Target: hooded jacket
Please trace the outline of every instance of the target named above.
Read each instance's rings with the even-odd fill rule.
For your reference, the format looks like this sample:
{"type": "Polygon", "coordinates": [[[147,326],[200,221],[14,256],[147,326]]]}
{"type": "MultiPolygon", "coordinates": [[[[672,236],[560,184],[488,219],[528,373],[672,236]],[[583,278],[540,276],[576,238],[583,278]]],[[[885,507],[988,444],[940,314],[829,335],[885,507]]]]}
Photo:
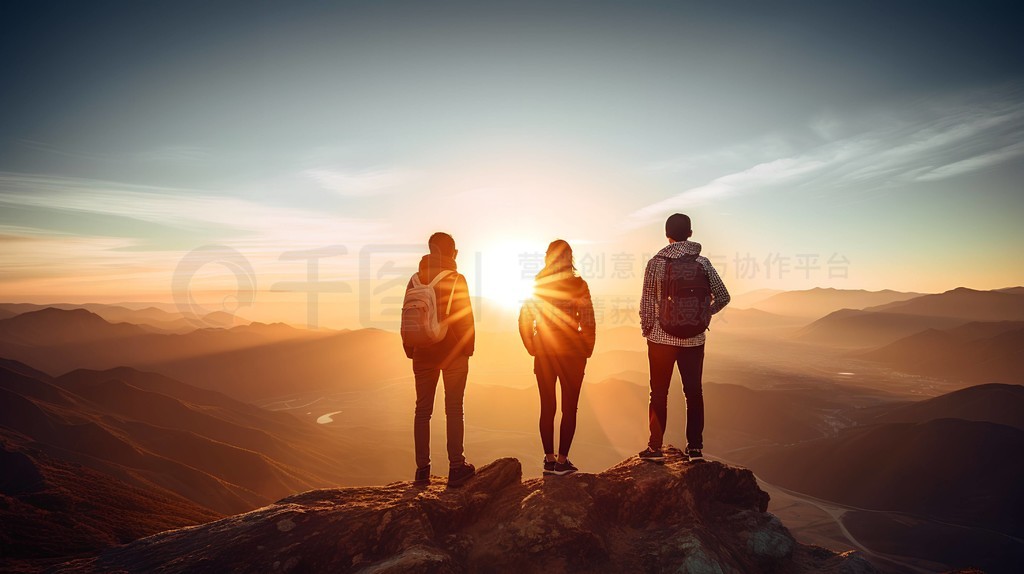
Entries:
{"type": "Polygon", "coordinates": [[[525,302],[520,311],[519,320],[519,330],[524,345],[531,356],[565,355],[588,358],[593,354],[596,326],[593,306],[588,286],[585,280],[571,273],[562,273],[538,279],[533,297],[525,302]]]}
{"type": "MultiPolygon", "coordinates": [[[[473,312],[467,282],[464,276],[458,273],[455,258],[436,254],[428,254],[421,258],[418,274],[421,283],[429,283],[443,270],[453,271],[434,286],[439,322],[444,320],[450,294],[453,299],[450,314],[447,318],[448,329],[445,339],[429,347],[415,348],[404,346],[406,356],[426,365],[443,368],[453,359],[461,355],[472,356],[475,346],[475,329],[473,312]]],[[[413,286],[411,278],[406,290],[413,286]]]]}

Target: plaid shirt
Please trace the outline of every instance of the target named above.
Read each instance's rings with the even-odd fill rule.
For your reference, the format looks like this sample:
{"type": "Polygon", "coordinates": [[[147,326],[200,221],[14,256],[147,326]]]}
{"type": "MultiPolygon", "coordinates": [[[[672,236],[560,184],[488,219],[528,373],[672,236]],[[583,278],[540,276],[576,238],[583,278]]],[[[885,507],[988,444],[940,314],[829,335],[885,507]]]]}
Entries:
{"type": "MultiPolygon", "coordinates": [[[[684,255],[699,255],[701,251],[701,244],[690,241],[671,243],[662,249],[648,261],[645,272],[642,297],[640,306],[641,328],[643,336],[652,342],[676,346],[691,347],[705,344],[706,332],[690,338],[679,338],[665,332],[659,322],[659,302],[661,298],[661,290],[665,269],[665,260],[660,257],[674,258],[684,255]]],[[[704,257],[697,257],[697,261],[703,265],[709,278],[712,297],[711,313],[715,314],[724,308],[731,300],[725,285],[709,260],[704,257]]]]}

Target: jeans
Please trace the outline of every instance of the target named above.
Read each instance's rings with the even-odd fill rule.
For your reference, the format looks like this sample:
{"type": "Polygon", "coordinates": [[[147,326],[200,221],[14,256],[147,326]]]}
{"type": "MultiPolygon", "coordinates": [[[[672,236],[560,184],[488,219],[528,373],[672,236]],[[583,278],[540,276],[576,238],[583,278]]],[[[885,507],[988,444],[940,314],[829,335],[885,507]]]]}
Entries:
{"type": "Polygon", "coordinates": [[[413,359],[413,363],[416,391],[416,401],[414,423],[415,456],[417,467],[422,468],[430,465],[430,422],[434,405],[434,399],[439,378],[443,372],[444,399],[447,428],[447,449],[450,467],[454,468],[462,465],[466,460],[463,453],[465,428],[463,403],[468,373],[468,356],[461,355],[451,360],[443,369],[434,361],[413,359]]]}
{"type": "Polygon", "coordinates": [[[558,455],[568,456],[576,428],[578,403],[587,359],[581,356],[538,355],[535,359],[535,370],[540,397],[541,406],[539,425],[542,443],[546,455],[555,453],[553,441],[556,404],[555,386],[557,381],[561,387],[562,404],[558,455]]]}
{"type": "Polygon", "coordinates": [[[666,426],[668,393],[674,368],[678,367],[681,376],[686,405],[686,436],[688,448],[703,449],[704,407],[702,388],[702,374],[704,354],[704,346],[680,347],[656,343],[648,341],[648,353],[650,372],[650,402],[649,411],[650,433],[649,447],[659,450],[663,445],[664,434],[666,426]]]}

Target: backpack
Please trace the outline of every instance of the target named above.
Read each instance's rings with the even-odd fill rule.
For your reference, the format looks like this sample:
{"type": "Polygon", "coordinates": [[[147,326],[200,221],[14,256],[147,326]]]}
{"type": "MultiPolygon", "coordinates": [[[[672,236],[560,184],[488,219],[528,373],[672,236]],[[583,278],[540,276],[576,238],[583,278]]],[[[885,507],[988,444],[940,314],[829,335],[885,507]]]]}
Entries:
{"type": "Polygon", "coordinates": [[[418,272],[411,277],[412,285],[407,289],[403,303],[400,329],[403,345],[415,348],[429,347],[443,340],[446,336],[448,327],[446,319],[450,313],[457,279],[453,284],[444,318],[445,320],[438,321],[437,299],[434,287],[444,278],[453,272],[444,269],[430,283],[425,284],[420,281],[418,272]]]}
{"type": "Polygon", "coordinates": [[[711,319],[711,296],[710,281],[705,268],[697,259],[697,255],[684,255],[676,258],[660,257],[666,260],[659,304],[659,323],[665,332],[678,338],[691,338],[708,330],[711,319]]]}

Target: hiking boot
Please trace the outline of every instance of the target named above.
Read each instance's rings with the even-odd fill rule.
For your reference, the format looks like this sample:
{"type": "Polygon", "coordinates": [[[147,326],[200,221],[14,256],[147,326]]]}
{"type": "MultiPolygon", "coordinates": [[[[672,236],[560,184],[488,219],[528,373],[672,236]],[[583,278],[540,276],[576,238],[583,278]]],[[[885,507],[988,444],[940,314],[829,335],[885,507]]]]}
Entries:
{"type": "Polygon", "coordinates": [[[549,475],[554,474],[555,467],[556,463],[555,461],[550,461],[545,458],[543,464],[543,475],[549,475]]]}
{"type": "Polygon", "coordinates": [[[417,469],[415,473],[415,478],[413,484],[417,486],[421,486],[428,485],[430,481],[430,465],[425,466],[417,469]]]}
{"type": "Polygon", "coordinates": [[[698,462],[704,460],[701,449],[689,448],[689,447],[683,452],[690,462],[698,462]]]}
{"type": "Polygon", "coordinates": [[[475,475],[475,466],[464,462],[459,466],[451,468],[449,474],[447,486],[451,488],[459,487],[475,475]]]}
{"type": "Polygon", "coordinates": [[[656,461],[663,461],[665,458],[663,451],[660,449],[654,449],[648,446],[645,450],[640,452],[638,456],[641,460],[656,461]]]}
{"type": "Polygon", "coordinates": [[[564,463],[556,462],[553,469],[552,474],[556,475],[561,476],[573,473],[578,471],[578,468],[573,465],[567,458],[564,463]]]}

